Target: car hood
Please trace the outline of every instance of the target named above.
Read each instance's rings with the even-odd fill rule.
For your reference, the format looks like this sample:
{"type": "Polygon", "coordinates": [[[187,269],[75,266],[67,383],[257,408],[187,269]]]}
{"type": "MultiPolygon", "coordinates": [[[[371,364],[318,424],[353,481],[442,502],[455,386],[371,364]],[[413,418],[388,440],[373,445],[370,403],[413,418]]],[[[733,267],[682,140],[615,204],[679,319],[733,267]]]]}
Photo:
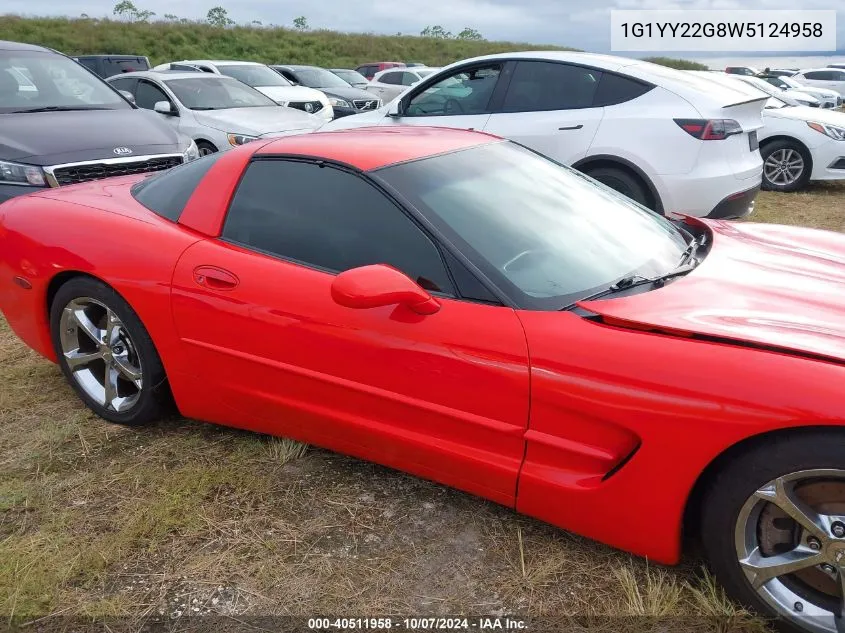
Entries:
{"type": "MultiPolygon", "coordinates": [[[[355,128],[360,127],[377,126],[385,121],[389,107],[385,105],[380,108],[362,113],[335,119],[324,124],[320,129],[326,131],[355,128]]],[[[378,98],[375,94],[368,92],[369,98],[378,98]]]]}
{"type": "Polygon", "coordinates": [[[208,111],[193,111],[194,115],[198,123],[229,133],[237,133],[258,136],[273,132],[297,130],[306,130],[313,131],[321,125],[321,121],[312,115],[293,108],[279,107],[250,107],[208,111]]]}
{"type": "Polygon", "coordinates": [[[675,335],[697,334],[724,340],[763,346],[845,362],[845,235],[813,229],[750,223],[734,223],[696,220],[711,230],[712,244],[709,254],[692,273],[660,289],[621,298],[580,302],[580,306],[620,326],[652,329],[675,335]]]}
{"type": "Polygon", "coordinates": [[[255,89],[261,92],[275,101],[279,102],[302,101],[318,101],[325,104],[327,100],[326,96],[321,92],[314,89],[301,86],[268,86],[264,87],[255,87],[255,89]]]}
{"type": "Polygon", "coordinates": [[[794,119],[804,121],[812,121],[841,127],[845,127],[845,113],[831,109],[815,108],[804,106],[795,106],[768,110],[764,110],[764,117],[774,116],[773,117],[794,119]]]}
{"type": "Polygon", "coordinates": [[[160,115],[141,109],[122,109],[10,114],[0,114],[0,159],[25,162],[30,164],[47,165],[115,157],[114,148],[129,148],[134,156],[182,152],[187,144],[175,130],[162,121],[160,115]]]}
{"type": "Polygon", "coordinates": [[[341,87],[321,88],[320,90],[329,96],[337,97],[348,100],[371,100],[378,99],[378,96],[368,91],[350,86],[351,87],[341,87]]]}
{"type": "Polygon", "coordinates": [[[805,93],[813,95],[818,95],[824,97],[831,98],[835,98],[841,95],[837,92],[830,89],[821,88],[810,86],[803,86],[800,88],[795,88],[792,90],[798,90],[805,93]]]}
{"type": "Polygon", "coordinates": [[[818,102],[817,97],[804,90],[790,89],[783,91],[783,94],[792,99],[797,100],[802,100],[810,102],[818,102]]]}

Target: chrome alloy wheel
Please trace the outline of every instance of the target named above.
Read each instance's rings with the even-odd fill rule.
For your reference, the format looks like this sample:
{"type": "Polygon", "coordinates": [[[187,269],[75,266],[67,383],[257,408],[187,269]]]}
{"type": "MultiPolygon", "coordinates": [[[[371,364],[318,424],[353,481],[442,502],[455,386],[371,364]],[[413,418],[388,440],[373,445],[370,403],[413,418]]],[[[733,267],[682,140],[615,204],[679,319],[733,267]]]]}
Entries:
{"type": "Polygon", "coordinates": [[[797,150],[786,148],[773,151],[766,159],[763,168],[766,179],[773,184],[783,186],[791,185],[800,179],[805,169],[805,165],[804,160],[797,150]]]}
{"type": "Polygon", "coordinates": [[[735,530],[735,546],[738,560],[747,580],[761,598],[780,615],[808,631],[845,633],[845,469],[817,469],[796,472],[774,479],[757,490],[745,503],[739,513],[735,530]]]}
{"type": "Polygon", "coordinates": [[[143,372],[135,345],[120,318],[103,303],[88,297],[79,297],[68,303],[63,310],[60,321],[60,335],[62,354],[74,378],[85,393],[94,401],[106,409],[118,412],[128,411],[138,402],[143,385],[143,372]]]}

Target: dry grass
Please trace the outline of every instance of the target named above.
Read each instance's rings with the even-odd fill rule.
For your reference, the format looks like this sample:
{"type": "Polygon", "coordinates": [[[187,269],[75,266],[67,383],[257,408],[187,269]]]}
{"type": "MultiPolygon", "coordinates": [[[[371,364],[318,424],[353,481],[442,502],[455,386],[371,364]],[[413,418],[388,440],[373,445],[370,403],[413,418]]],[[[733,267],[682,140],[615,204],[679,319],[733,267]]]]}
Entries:
{"type": "MultiPolygon", "coordinates": [[[[56,368],[25,348],[0,319],[0,614],[13,620],[43,618],[38,626],[60,625],[67,616],[119,617],[132,631],[150,617],[181,619],[202,613],[227,616],[336,614],[516,614],[541,618],[581,617],[594,630],[666,630],[667,619],[678,618],[685,630],[762,630],[764,626],[731,603],[695,559],[676,569],[663,568],[515,514],[497,505],[380,467],[290,442],[174,418],[139,431],[106,424],[88,412],[65,384],[56,368]]],[[[755,219],[845,230],[845,187],[825,185],[799,195],[761,194],[755,219]]]]}

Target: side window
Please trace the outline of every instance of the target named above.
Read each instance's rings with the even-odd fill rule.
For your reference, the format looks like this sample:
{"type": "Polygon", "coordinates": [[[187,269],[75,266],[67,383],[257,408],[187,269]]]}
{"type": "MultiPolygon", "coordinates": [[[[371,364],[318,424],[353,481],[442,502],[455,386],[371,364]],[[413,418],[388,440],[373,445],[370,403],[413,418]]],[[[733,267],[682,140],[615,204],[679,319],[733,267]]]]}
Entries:
{"type": "Polygon", "coordinates": [[[832,80],[837,81],[845,81],[845,72],[839,71],[834,71],[831,73],[833,76],[832,80]]]}
{"type": "Polygon", "coordinates": [[[136,105],[142,108],[152,110],[156,102],[163,101],[171,102],[168,97],[159,87],[148,81],[140,80],[135,93],[136,99],[136,105]]]}
{"type": "Polygon", "coordinates": [[[517,65],[503,102],[502,112],[520,112],[576,109],[592,107],[603,72],[575,65],[537,61],[521,61],[517,65]]]}
{"type": "Polygon", "coordinates": [[[438,250],[430,239],[382,192],[358,175],[339,169],[306,162],[275,160],[257,160],[249,165],[235,193],[228,212],[222,237],[256,249],[325,270],[338,272],[365,265],[380,263],[391,265],[404,272],[426,289],[455,294],[438,250]]]}
{"type": "Polygon", "coordinates": [[[185,164],[163,171],[154,174],[134,185],[130,191],[133,197],[141,204],[155,213],[172,221],[177,222],[188,201],[199,184],[216,162],[225,153],[217,152],[185,164]]]}
{"type": "Polygon", "coordinates": [[[80,64],[84,66],[88,69],[95,73],[98,73],[97,64],[98,60],[89,58],[82,58],[77,60],[80,64]]]}
{"type": "Polygon", "coordinates": [[[833,72],[823,71],[812,71],[804,74],[807,79],[814,80],[823,80],[825,81],[832,80],[833,76],[833,72]]]}
{"type": "Polygon", "coordinates": [[[394,85],[401,85],[401,73],[397,72],[387,72],[380,76],[378,80],[380,83],[394,85]]]}
{"type": "Polygon", "coordinates": [[[652,85],[627,77],[610,73],[603,73],[599,81],[592,105],[596,107],[610,106],[627,102],[639,97],[653,89],[652,85]]]}
{"type": "Polygon", "coordinates": [[[374,66],[361,66],[355,70],[361,74],[369,80],[372,79],[376,71],[374,66]]]}
{"type": "Polygon", "coordinates": [[[419,77],[411,72],[402,72],[402,85],[407,86],[412,86],[415,82],[419,81],[419,77]]]}
{"type": "Polygon", "coordinates": [[[470,114],[483,114],[489,112],[489,104],[503,66],[498,63],[458,71],[438,81],[416,95],[409,101],[404,114],[408,116],[434,116],[470,114]]]}
{"type": "Polygon", "coordinates": [[[131,92],[129,93],[135,94],[137,79],[131,78],[122,78],[109,81],[110,85],[116,89],[131,92]]]}

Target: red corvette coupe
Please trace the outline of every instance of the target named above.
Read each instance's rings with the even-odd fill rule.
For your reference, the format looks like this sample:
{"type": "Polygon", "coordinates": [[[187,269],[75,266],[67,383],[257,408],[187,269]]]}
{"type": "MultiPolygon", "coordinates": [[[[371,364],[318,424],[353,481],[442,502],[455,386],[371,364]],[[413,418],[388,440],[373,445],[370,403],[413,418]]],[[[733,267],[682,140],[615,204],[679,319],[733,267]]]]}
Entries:
{"type": "Polygon", "coordinates": [[[845,630],[845,236],[813,230],[702,220],[669,221],[642,208],[587,178],[511,142],[465,130],[380,128],[262,140],[152,176],[130,176],[38,192],[0,205],[0,307],[17,335],[45,357],[59,363],[69,382],[91,409],[112,423],[139,424],[153,420],[172,399],[183,416],[289,437],[378,462],[475,493],[546,521],[663,563],[679,561],[683,532],[700,536],[711,565],[733,597],[802,631],[845,630]]]}

